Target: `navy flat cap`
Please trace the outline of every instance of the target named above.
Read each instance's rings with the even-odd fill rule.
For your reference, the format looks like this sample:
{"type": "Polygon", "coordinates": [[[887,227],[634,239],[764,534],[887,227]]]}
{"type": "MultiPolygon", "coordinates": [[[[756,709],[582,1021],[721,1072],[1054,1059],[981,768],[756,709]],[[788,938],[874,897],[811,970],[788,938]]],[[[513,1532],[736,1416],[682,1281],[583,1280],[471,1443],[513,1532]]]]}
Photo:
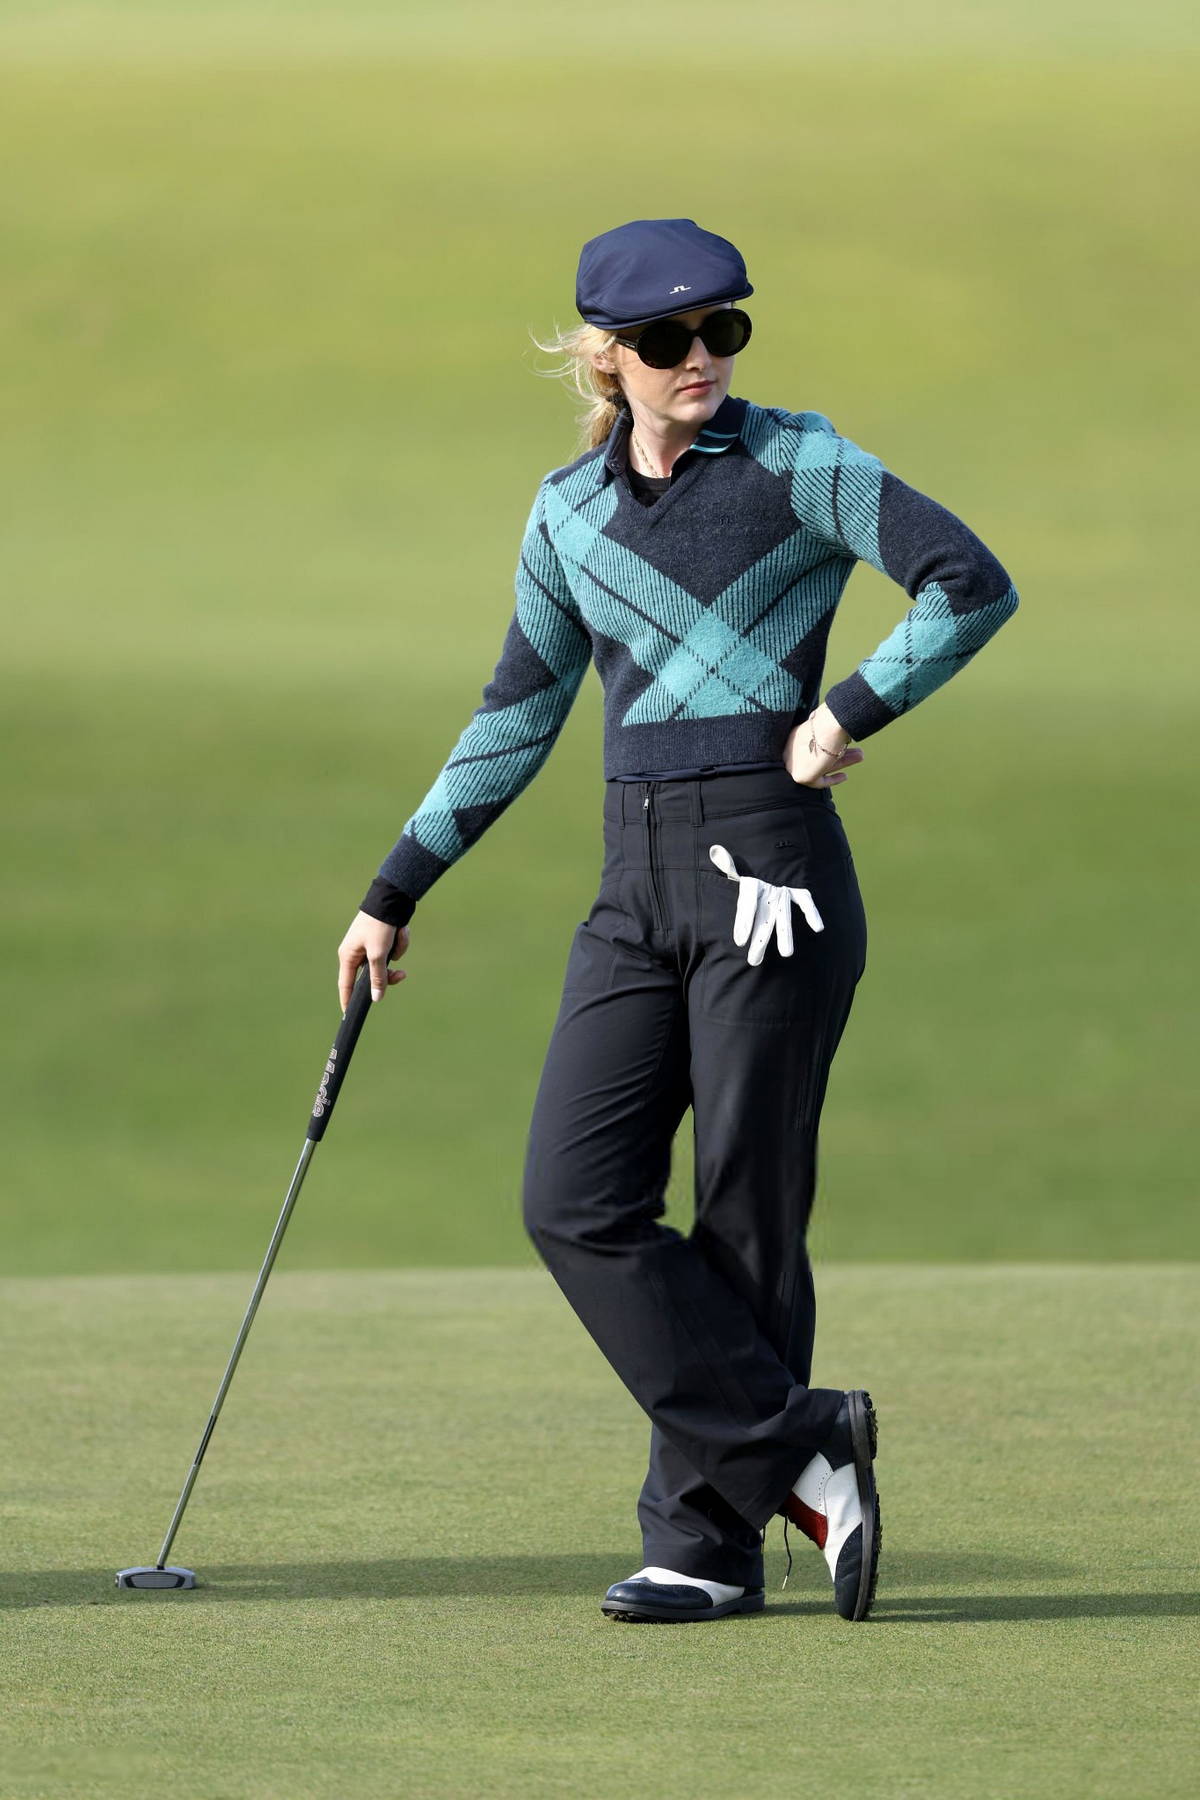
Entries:
{"type": "Polygon", "coordinates": [[[586,242],[580,255],[576,293],[577,309],[585,321],[608,330],[637,325],[702,306],[745,298],[753,292],[742,256],[730,241],[700,228],[692,219],[631,220],[586,242]]]}

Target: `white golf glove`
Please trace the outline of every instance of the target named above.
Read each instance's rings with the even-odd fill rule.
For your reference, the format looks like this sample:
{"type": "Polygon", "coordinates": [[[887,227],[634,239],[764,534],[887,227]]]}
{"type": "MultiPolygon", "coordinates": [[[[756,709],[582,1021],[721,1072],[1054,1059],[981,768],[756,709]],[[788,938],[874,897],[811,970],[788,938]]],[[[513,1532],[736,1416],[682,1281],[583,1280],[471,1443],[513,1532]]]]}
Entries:
{"type": "Polygon", "coordinates": [[[772,935],[776,933],[780,955],[791,956],[794,948],[791,910],[794,900],[813,932],[823,931],[823,921],[808,889],[773,885],[755,877],[738,875],[732,855],[722,846],[714,843],[710,848],[710,859],[729,879],[737,882],[739,889],[733,935],[735,944],[740,947],[749,940],[748,963],[756,966],[761,963],[772,935]]]}

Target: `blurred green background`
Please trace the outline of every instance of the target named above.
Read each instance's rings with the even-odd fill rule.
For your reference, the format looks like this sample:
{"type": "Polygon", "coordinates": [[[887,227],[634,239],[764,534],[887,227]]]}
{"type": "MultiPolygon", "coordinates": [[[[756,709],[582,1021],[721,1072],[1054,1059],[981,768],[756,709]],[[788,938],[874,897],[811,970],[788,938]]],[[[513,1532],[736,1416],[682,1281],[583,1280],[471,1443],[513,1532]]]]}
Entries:
{"type": "MultiPolygon", "coordinates": [[[[871,959],[827,1102],[815,1250],[830,1259],[1195,1257],[1191,1076],[1195,651],[1197,28],[1193,7],[1046,4],[660,5],[278,5],[0,7],[4,552],[3,1265],[10,1273],[248,1268],[266,1242],[336,1019],[334,949],[366,885],[477,703],[507,627],[518,538],[539,477],[574,454],[572,412],[528,338],[570,320],[579,242],[628,217],[686,213],[739,242],[755,283],[755,337],[733,389],[761,402],[813,409],[969,522],[1014,574],[1022,611],[961,677],[876,740],[839,798],[869,907],[871,959]]],[[[530,1262],[518,1208],[524,1134],[573,926],[588,911],[600,866],[600,692],[592,673],[545,770],[417,911],[407,982],[370,1022],[335,1127],[288,1240],[292,1266],[530,1262]]],[[[826,679],[846,674],[905,610],[902,591],[860,567],[839,613],[826,679]]],[[[671,1203],[685,1219],[690,1166],[684,1125],[671,1203]]]]}

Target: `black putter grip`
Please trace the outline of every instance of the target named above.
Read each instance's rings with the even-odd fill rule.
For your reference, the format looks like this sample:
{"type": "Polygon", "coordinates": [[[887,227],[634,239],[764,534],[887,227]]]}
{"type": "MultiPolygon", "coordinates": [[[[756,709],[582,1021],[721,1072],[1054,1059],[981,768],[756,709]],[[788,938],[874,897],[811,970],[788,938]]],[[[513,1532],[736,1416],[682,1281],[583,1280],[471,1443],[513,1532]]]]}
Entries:
{"type": "Polygon", "coordinates": [[[307,1133],[308,1140],[319,1142],[323,1136],[347,1072],[354,1049],[372,1004],[369,966],[365,962],[358,976],[334,1043],[329,1054],[313,1106],[307,1133]]]}

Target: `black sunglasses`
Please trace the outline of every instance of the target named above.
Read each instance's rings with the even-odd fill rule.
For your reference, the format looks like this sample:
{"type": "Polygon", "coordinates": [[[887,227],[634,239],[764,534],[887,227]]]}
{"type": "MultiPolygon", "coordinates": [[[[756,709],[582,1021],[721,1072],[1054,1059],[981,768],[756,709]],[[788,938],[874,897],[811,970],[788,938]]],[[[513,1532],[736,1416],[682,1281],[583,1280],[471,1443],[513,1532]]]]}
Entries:
{"type": "Polygon", "coordinates": [[[615,341],[636,351],[641,361],[652,369],[674,368],[688,355],[695,337],[699,336],[708,351],[715,356],[730,356],[743,349],[751,337],[752,325],[748,315],[739,309],[722,309],[709,314],[698,328],[692,329],[676,317],[651,322],[633,338],[615,335],[615,341]]]}

